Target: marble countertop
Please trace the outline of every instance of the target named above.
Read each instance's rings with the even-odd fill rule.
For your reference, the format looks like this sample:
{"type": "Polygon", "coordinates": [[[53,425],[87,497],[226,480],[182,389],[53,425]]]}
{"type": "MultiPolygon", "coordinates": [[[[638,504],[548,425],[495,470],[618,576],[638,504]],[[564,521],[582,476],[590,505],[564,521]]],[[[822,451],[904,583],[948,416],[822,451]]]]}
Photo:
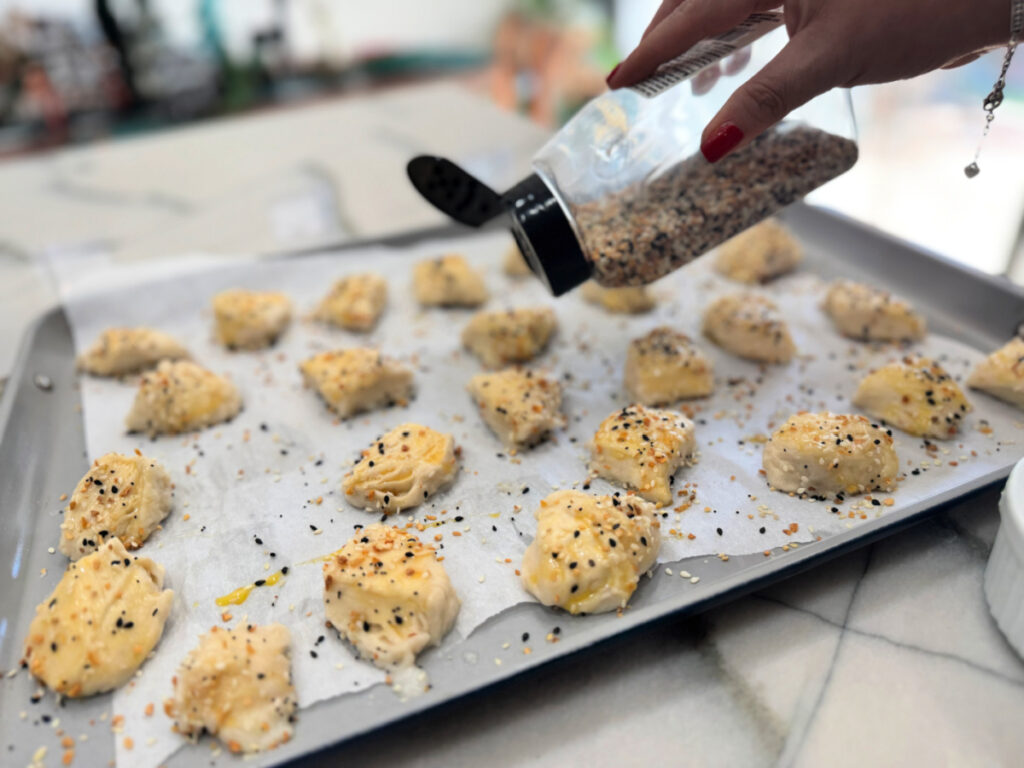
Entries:
{"type": "MultiPolygon", "coordinates": [[[[1024,753],[1024,666],[989,617],[982,589],[983,570],[998,526],[997,491],[989,491],[949,508],[915,527],[727,606],[626,637],[312,760],[311,765],[353,764],[370,766],[551,765],[1015,765],[1024,753]]],[[[114,264],[193,253],[243,256],[436,224],[442,220],[418,200],[404,178],[404,162],[414,153],[450,155],[498,188],[519,178],[545,135],[538,127],[500,111],[456,84],[435,84],[203,124],[143,138],[70,150],[3,165],[0,182],[0,379],[10,371],[21,331],[57,299],[40,262],[43,254],[64,253],[114,264]]]]}

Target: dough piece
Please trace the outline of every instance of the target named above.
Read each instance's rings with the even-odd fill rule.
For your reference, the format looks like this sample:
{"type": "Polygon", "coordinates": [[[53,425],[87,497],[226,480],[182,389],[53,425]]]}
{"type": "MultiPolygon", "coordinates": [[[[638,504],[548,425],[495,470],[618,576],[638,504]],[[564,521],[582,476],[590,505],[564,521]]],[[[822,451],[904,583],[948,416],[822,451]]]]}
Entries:
{"type": "Polygon", "coordinates": [[[1024,340],[1015,338],[987,357],[974,368],[967,380],[968,386],[985,392],[997,398],[1024,409],[1024,340]]]}
{"type": "Polygon", "coordinates": [[[655,563],[661,544],[660,527],[654,505],[631,495],[597,496],[573,490],[556,491],[543,499],[537,512],[537,534],[524,554],[521,571],[524,587],[544,605],[559,607],[573,614],[605,612],[625,608],[640,579],[655,563]]]}
{"type": "Polygon", "coordinates": [[[785,226],[773,219],[769,219],[735,236],[719,248],[714,261],[714,268],[721,274],[735,281],[748,284],[764,283],[794,270],[803,259],[802,248],[785,226]]]}
{"type": "Polygon", "coordinates": [[[506,252],[503,258],[503,270],[507,276],[517,278],[531,276],[533,273],[517,244],[512,243],[506,252]]]}
{"type": "Polygon", "coordinates": [[[680,467],[693,465],[696,459],[695,429],[692,422],[680,414],[663,410],[649,409],[641,405],[631,405],[607,417],[598,428],[591,445],[591,467],[593,472],[609,481],[635,490],[646,499],[662,506],[672,502],[670,479],[680,467]]]}
{"type": "Polygon", "coordinates": [[[74,699],[119,688],[133,676],[159,641],[172,604],[173,591],[163,589],[164,568],[147,558],[131,557],[117,538],[108,541],[97,551],[71,564],[50,596],[37,606],[25,643],[25,659],[32,674],[57,693],[74,699]]]}
{"type": "Polygon", "coordinates": [[[254,350],[272,346],[288,326],[291,319],[291,302],[285,294],[273,292],[255,292],[236,289],[219,293],[212,299],[215,319],[215,333],[217,341],[230,349],[254,350]]]}
{"type": "Polygon", "coordinates": [[[335,629],[356,648],[360,656],[385,669],[411,666],[420,652],[428,646],[437,646],[453,625],[460,608],[460,602],[444,568],[437,558],[434,548],[421,543],[417,537],[400,528],[375,523],[357,532],[353,538],[323,565],[325,617],[335,629]]]}
{"type": "Polygon", "coordinates": [[[834,494],[856,494],[877,490],[888,491],[894,489],[899,469],[899,464],[890,433],[873,424],[863,416],[804,412],[792,416],[766,443],[763,450],[763,465],[769,485],[776,490],[809,495],[820,498],[834,494]]]}
{"type": "Polygon", "coordinates": [[[387,299],[387,281],[379,275],[368,273],[347,276],[336,281],[329,292],[320,303],[314,313],[314,318],[348,330],[359,331],[369,331],[376,325],[386,305],[387,299]]]}
{"type": "Polygon", "coordinates": [[[117,537],[129,551],[140,547],[169,513],[172,505],[171,479],[162,465],[141,455],[129,456],[109,453],[96,460],[76,487],[66,508],[61,528],[60,551],[73,560],[92,553],[111,537],[117,537]]]}
{"type": "Polygon", "coordinates": [[[145,432],[152,436],[159,434],[172,434],[199,429],[229,420],[239,413],[242,407],[242,401],[236,386],[229,380],[188,361],[171,362],[163,360],[154,371],[143,374],[135,400],[126,421],[129,432],[145,432]]]}
{"type": "Polygon", "coordinates": [[[362,458],[343,480],[342,486],[349,504],[370,511],[392,513],[418,505],[452,481],[458,469],[454,439],[451,434],[444,433],[413,423],[406,423],[395,428],[381,437],[362,453],[362,458]]]}
{"type": "Polygon", "coordinates": [[[173,718],[178,732],[195,740],[204,732],[214,734],[234,753],[249,753],[272,749],[288,741],[292,735],[291,720],[297,708],[297,697],[291,679],[290,632],[283,624],[245,625],[240,623],[233,630],[214,626],[199,639],[199,643],[184,659],[174,679],[174,698],[165,701],[165,713],[173,718]]]}
{"type": "Polygon", "coordinates": [[[162,360],[188,359],[189,353],[175,338],[161,331],[144,327],[132,328],[114,328],[103,331],[96,341],[78,360],[78,367],[82,370],[98,376],[119,376],[151,368],[162,360]]]}
{"type": "Polygon", "coordinates": [[[822,307],[843,335],[856,340],[892,341],[919,340],[926,336],[926,319],[916,312],[907,301],[886,291],[863,284],[845,280],[837,280],[830,286],[822,307]]]}
{"type": "Polygon", "coordinates": [[[537,443],[553,429],[565,425],[565,418],[561,412],[561,387],[558,381],[535,372],[516,369],[507,369],[497,373],[478,374],[471,379],[467,388],[477,405],[484,421],[504,444],[512,448],[523,448],[537,443]]]}
{"type": "Polygon", "coordinates": [[[588,302],[599,306],[609,313],[630,314],[638,314],[648,312],[656,306],[656,302],[646,286],[629,286],[610,288],[602,286],[592,280],[584,283],[581,288],[581,296],[588,302]]]}
{"type": "Polygon", "coordinates": [[[367,348],[352,348],[321,353],[302,362],[299,366],[307,385],[318,391],[330,409],[343,418],[362,412],[399,404],[404,405],[411,399],[413,392],[411,371],[395,360],[382,356],[379,351],[367,348]]]}
{"type": "Polygon", "coordinates": [[[438,258],[418,262],[414,268],[414,292],[419,303],[423,306],[464,307],[476,307],[487,301],[488,293],[482,275],[471,267],[462,255],[448,254],[438,258]]]}
{"type": "Polygon", "coordinates": [[[940,439],[948,439],[956,435],[964,415],[972,410],[961,389],[943,368],[932,360],[916,356],[907,356],[901,361],[891,363],[867,375],[861,382],[853,399],[854,404],[871,416],[912,435],[940,439]]]}
{"type": "Polygon", "coordinates": [[[713,364],[693,343],[689,337],[666,327],[658,327],[630,343],[625,364],[624,385],[627,392],[633,400],[645,405],[665,405],[679,400],[708,396],[714,391],[713,364]]]}
{"type": "Polygon", "coordinates": [[[714,302],[706,309],[703,319],[703,333],[719,346],[737,356],[754,361],[780,364],[790,362],[796,351],[787,325],[774,302],[760,295],[749,293],[727,295],[714,302]]]}
{"type": "Polygon", "coordinates": [[[549,308],[543,307],[478,313],[467,323],[462,335],[463,344],[488,367],[496,368],[513,363],[530,361],[545,348],[553,335],[556,325],[555,313],[549,308]]]}

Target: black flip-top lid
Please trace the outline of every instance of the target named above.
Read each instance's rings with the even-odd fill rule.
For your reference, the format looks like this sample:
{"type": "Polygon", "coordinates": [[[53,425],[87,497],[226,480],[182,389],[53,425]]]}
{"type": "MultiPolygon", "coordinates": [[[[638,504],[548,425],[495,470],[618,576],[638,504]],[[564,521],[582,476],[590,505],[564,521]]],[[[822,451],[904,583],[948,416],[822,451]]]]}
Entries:
{"type": "Polygon", "coordinates": [[[533,271],[547,286],[555,296],[561,296],[590,278],[591,267],[581,247],[569,216],[554,191],[536,174],[532,174],[502,195],[512,219],[512,232],[525,258],[533,271]]]}
{"type": "Polygon", "coordinates": [[[529,266],[556,297],[563,294],[590,278],[591,267],[582,249],[567,211],[560,201],[556,192],[537,174],[532,174],[501,195],[447,159],[421,155],[409,162],[407,169],[410,180],[423,197],[448,216],[466,225],[479,227],[504,212],[510,214],[511,230],[529,266]]]}
{"type": "Polygon", "coordinates": [[[427,201],[456,221],[477,228],[501,214],[504,208],[499,194],[467,172],[445,158],[429,156],[418,156],[407,164],[407,173],[413,185],[427,201]]]}

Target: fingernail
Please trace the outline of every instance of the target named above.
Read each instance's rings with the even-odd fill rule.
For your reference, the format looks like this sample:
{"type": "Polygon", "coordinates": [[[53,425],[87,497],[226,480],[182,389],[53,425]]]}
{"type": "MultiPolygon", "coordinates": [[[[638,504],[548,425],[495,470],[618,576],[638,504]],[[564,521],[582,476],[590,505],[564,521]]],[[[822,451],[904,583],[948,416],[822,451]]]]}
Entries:
{"type": "Polygon", "coordinates": [[[606,77],[606,83],[611,87],[611,82],[621,65],[621,63],[616,65],[606,77]]]}
{"type": "Polygon", "coordinates": [[[701,152],[709,163],[714,163],[721,159],[736,147],[742,140],[744,136],[742,130],[732,123],[725,123],[718,128],[700,147],[701,152]]]}

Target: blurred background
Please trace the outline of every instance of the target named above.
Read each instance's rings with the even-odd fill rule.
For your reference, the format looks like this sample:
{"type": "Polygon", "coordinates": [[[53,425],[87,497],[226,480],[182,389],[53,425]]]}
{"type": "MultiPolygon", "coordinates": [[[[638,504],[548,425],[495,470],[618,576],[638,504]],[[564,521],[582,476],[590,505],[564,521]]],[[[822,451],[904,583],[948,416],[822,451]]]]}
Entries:
{"type": "MultiPolygon", "coordinates": [[[[349,144],[360,142],[354,126],[407,155],[445,142],[426,138],[428,126],[465,150],[460,158],[494,183],[520,173],[519,163],[584,102],[604,89],[604,75],[632,48],[657,5],[657,0],[284,0],[0,0],[0,209],[0,254],[100,242],[141,253],[253,248],[253,239],[224,233],[251,228],[270,231],[266,249],[316,237],[377,234],[387,228],[344,192],[346,167],[359,162],[328,143],[335,130],[349,144]],[[439,83],[458,88],[492,107],[521,116],[533,129],[494,133],[463,101],[447,101],[450,90],[423,91],[422,101],[379,101],[374,125],[354,106],[374,95],[439,83]],[[255,218],[249,201],[272,188],[275,203],[255,218]],[[96,208],[57,210],[76,194],[96,208]],[[161,206],[172,219],[145,218],[161,206]],[[112,144],[134,147],[120,152],[105,148],[112,144]],[[392,108],[392,123],[379,122],[392,108]]],[[[862,146],[861,161],[853,171],[815,194],[814,200],[984,271],[1024,280],[1024,176],[1022,78],[1016,68],[981,159],[982,174],[969,183],[961,170],[972,158],[984,124],[981,105],[999,70],[1001,51],[961,69],[854,92],[862,146]]],[[[418,223],[418,218],[394,216],[401,225],[418,223]]],[[[361,184],[379,183],[361,170],[361,184]]]]}

